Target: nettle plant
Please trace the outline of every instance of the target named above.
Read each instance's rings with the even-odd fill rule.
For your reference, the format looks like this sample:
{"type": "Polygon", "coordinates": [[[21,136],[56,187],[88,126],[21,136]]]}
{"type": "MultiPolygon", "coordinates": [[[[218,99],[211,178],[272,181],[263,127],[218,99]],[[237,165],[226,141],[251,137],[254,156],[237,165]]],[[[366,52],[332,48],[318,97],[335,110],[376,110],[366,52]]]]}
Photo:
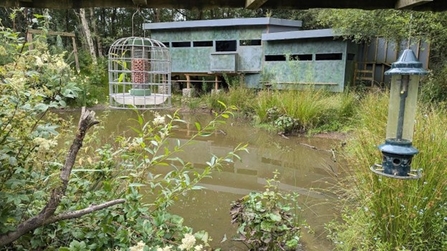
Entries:
{"type": "Polygon", "coordinates": [[[297,212],[301,210],[297,203],[298,194],[294,193],[281,193],[278,189],[278,177],[279,173],[276,171],[272,179],[267,180],[266,188],[264,192],[253,192],[232,203],[230,212],[232,219],[232,224],[238,224],[237,235],[235,240],[243,242],[251,250],[295,250],[299,247],[300,233],[300,227],[303,223],[300,218],[297,212]]]}

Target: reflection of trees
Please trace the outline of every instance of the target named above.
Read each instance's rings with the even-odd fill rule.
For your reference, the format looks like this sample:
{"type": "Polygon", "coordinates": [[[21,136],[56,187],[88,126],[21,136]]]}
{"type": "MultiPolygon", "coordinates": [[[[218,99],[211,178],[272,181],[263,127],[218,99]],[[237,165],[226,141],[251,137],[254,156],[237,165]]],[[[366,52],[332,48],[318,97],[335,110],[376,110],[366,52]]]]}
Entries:
{"type": "MultiPolygon", "coordinates": [[[[242,161],[224,166],[221,173],[214,174],[220,176],[222,181],[219,185],[230,187],[235,185],[241,188],[262,188],[263,184],[259,184],[258,179],[271,178],[273,171],[278,170],[281,175],[280,181],[286,185],[305,188],[329,186],[323,183],[332,177],[329,165],[337,166],[331,159],[331,153],[324,149],[330,149],[333,142],[329,140],[295,137],[287,139],[252,126],[249,121],[241,119],[231,119],[225,124],[219,125],[216,133],[208,137],[199,138],[192,144],[188,146],[177,156],[194,164],[195,168],[203,168],[203,163],[208,160],[213,154],[219,156],[232,150],[234,146],[240,143],[248,143],[250,152],[241,154],[242,161]],[[316,146],[320,151],[304,146],[300,143],[316,146]],[[236,180],[241,184],[236,184],[230,180],[236,180]],[[219,132],[220,129],[225,133],[219,132]]],[[[107,138],[111,135],[121,135],[125,137],[131,136],[133,132],[130,128],[138,123],[134,120],[136,116],[134,112],[122,110],[107,111],[108,115],[101,120],[101,124],[104,128],[101,138],[107,138]]],[[[206,123],[213,117],[207,114],[187,114],[182,118],[190,122],[189,126],[184,124],[180,124],[178,130],[174,132],[173,140],[187,140],[188,134],[192,134],[197,131],[193,122],[198,121],[202,124],[206,123]]],[[[152,119],[153,113],[148,111],[143,114],[147,120],[152,119]]],[[[66,112],[67,115],[76,115],[77,113],[66,112]]],[[[213,178],[209,183],[216,182],[213,178]]],[[[105,112],[98,112],[99,116],[105,112]]]]}

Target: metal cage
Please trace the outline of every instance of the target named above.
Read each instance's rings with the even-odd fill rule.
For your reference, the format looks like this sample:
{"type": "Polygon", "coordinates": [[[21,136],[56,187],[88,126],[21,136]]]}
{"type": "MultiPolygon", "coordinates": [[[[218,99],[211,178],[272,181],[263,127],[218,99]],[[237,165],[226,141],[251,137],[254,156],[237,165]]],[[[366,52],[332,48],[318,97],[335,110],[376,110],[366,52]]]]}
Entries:
{"type": "Polygon", "coordinates": [[[127,37],[116,40],[109,49],[108,60],[109,92],[110,107],[124,109],[136,108],[141,109],[157,109],[171,107],[171,60],[169,50],[164,44],[156,40],[142,37],[127,37]]]}

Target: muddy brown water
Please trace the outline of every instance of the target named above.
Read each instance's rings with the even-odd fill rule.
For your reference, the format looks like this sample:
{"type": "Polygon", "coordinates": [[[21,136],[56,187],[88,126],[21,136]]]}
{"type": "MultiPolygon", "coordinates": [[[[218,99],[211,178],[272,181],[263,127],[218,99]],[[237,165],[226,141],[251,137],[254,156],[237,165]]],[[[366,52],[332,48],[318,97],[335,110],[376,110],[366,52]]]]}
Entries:
{"type": "MultiPolygon", "coordinates": [[[[210,160],[212,154],[222,156],[231,151],[240,143],[248,143],[249,154],[244,152],[239,154],[242,160],[229,165],[225,165],[220,172],[213,172],[212,177],[202,180],[203,190],[189,192],[187,196],[179,199],[170,211],[181,216],[185,219],[185,225],[193,227],[194,231],[206,230],[212,238],[211,246],[225,250],[247,250],[246,246],[239,242],[231,240],[235,235],[237,226],[231,225],[229,212],[231,203],[252,191],[263,191],[267,180],[272,178],[276,169],[280,174],[280,189],[284,191],[293,191],[300,194],[298,203],[302,210],[300,214],[306,220],[308,227],[302,228],[302,250],[311,251],[330,250],[334,249],[328,238],[324,225],[334,219],[339,215],[337,208],[338,201],[333,192],[334,177],[339,175],[337,156],[330,150],[342,142],[336,139],[297,136],[286,138],[252,126],[249,122],[241,119],[230,119],[227,123],[220,126],[217,133],[209,137],[199,139],[186,148],[184,152],[178,155],[185,161],[192,162],[197,169],[204,167],[205,163],[210,160]]],[[[96,111],[99,117],[108,112],[108,117],[102,118],[101,125],[105,127],[103,138],[104,142],[108,141],[110,136],[131,135],[129,126],[136,126],[134,111],[126,110],[111,110],[107,111],[96,111]]],[[[182,119],[191,122],[174,132],[173,139],[182,141],[195,133],[194,121],[205,122],[210,119],[210,115],[199,115],[185,114],[182,119]]],[[[60,114],[73,116],[76,122],[79,116],[80,111],[67,111],[60,114]]],[[[144,117],[151,118],[151,112],[146,112],[144,117]]]]}

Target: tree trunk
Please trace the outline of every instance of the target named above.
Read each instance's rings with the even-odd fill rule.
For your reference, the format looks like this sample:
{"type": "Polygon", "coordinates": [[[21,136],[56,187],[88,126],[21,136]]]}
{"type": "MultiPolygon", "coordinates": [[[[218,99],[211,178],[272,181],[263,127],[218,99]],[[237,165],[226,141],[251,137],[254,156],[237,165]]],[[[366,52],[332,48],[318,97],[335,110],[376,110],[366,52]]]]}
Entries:
{"type": "Polygon", "coordinates": [[[112,37],[117,35],[116,32],[116,22],[117,10],[115,7],[112,12],[111,19],[111,32],[110,36],[112,36],[112,37]]]}
{"type": "Polygon", "coordinates": [[[84,33],[86,42],[87,42],[88,48],[91,55],[93,64],[97,65],[97,59],[96,55],[95,48],[90,30],[86,16],[85,11],[85,9],[81,8],[79,13],[81,21],[82,28],[84,33]]]}
{"type": "Polygon", "coordinates": [[[160,22],[160,16],[159,9],[155,8],[154,7],[153,11],[154,9],[155,19],[154,21],[157,23],[160,22]]]}
{"type": "Polygon", "coordinates": [[[90,8],[90,14],[92,26],[93,27],[94,39],[95,39],[98,53],[98,55],[101,59],[103,57],[102,48],[101,37],[100,37],[98,32],[96,20],[94,12],[94,8],[90,8]]]}

